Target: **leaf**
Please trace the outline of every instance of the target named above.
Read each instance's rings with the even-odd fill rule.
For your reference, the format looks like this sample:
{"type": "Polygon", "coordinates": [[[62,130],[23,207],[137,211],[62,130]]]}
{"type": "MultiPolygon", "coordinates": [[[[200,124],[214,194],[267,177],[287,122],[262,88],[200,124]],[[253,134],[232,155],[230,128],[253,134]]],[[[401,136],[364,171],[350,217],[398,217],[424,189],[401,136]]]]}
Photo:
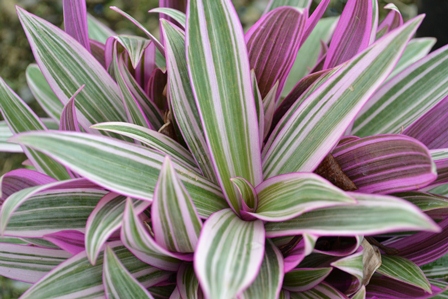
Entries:
{"type": "Polygon", "coordinates": [[[148,232],[147,228],[145,228],[136,211],[130,199],[127,199],[126,206],[123,218],[123,222],[121,230],[121,239],[126,247],[137,257],[144,262],[157,268],[169,271],[178,271],[181,260],[186,260],[185,256],[168,251],[159,245],[148,232]]]}
{"type": "Polygon", "coordinates": [[[146,117],[141,106],[136,99],[127,84],[125,76],[127,71],[125,65],[122,55],[118,56],[117,51],[117,45],[115,42],[113,46],[113,50],[112,68],[114,71],[117,82],[120,89],[123,100],[123,104],[126,108],[126,112],[127,116],[129,122],[140,126],[147,127],[153,129],[151,123],[146,117]]]}
{"type": "Polygon", "coordinates": [[[135,19],[131,16],[115,6],[111,6],[110,9],[118,13],[123,16],[130,21],[145,33],[148,38],[155,44],[158,50],[162,53],[164,53],[164,48],[162,44],[142,25],[135,19]]]}
{"type": "Polygon", "coordinates": [[[260,270],[256,279],[243,293],[239,298],[278,298],[280,292],[282,287],[283,275],[284,271],[283,266],[283,257],[281,253],[273,243],[268,239],[265,244],[265,249],[263,261],[260,270]]]}
{"type": "Polygon", "coordinates": [[[333,73],[332,70],[322,70],[324,71],[315,72],[311,74],[306,76],[297,82],[297,84],[293,87],[291,91],[277,106],[275,110],[269,132],[267,133],[271,133],[283,117],[293,105],[294,107],[307,98],[301,96],[305,93],[310,93],[321,84],[333,73]]]}
{"type": "Polygon", "coordinates": [[[37,65],[35,64],[30,64],[26,70],[26,77],[28,85],[36,100],[45,112],[53,119],[58,122],[59,122],[62,111],[64,106],[61,102],[56,96],[47,82],[47,81],[37,65]]]}
{"type": "Polygon", "coordinates": [[[158,107],[149,99],[147,94],[141,88],[136,80],[130,72],[127,67],[120,63],[118,69],[117,79],[122,92],[126,96],[125,100],[129,101],[133,100],[136,107],[131,107],[134,109],[133,113],[143,114],[143,116],[137,114],[138,118],[144,118],[145,125],[149,120],[150,127],[158,129],[164,124],[164,120],[158,107]]]}
{"type": "Polygon", "coordinates": [[[259,134],[254,134],[258,129],[257,119],[253,93],[247,86],[251,86],[251,81],[248,58],[242,30],[236,13],[230,0],[207,1],[199,0],[191,0],[189,4],[189,11],[187,17],[187,58],[191,82],[203,126],[218,180],[231,207],[238,213],[241,208],[241,204],[238,200],[237,192],[229,179],[233,177],[243,177],[255,186],[262,181],[259,134]]]}
{"type": "MultiPolygon", "coordinates": [[[[164,156],[152,150],[139,147],[125,142],[102,136],[93,136],[88,134],[71,132],[49,132],[39,133],[25,133],[14,137],[14,141],[21,143],[49,154],[67,167],[84,177],[112,191],[138,199],[152,201],[154,188],[159,175],[164,156]]],[[[220,190],[214,185],[194,172],[180,166],[174,165],[179,172],[181,178],[191,196],[200,216],[206,218],[212,213],[227,207],[222,197],[220,190]]]]}
{"type": "Polygon", "coordinates": [[[12,279],[31,283],[35,283],[37,282],[50,271],[61,263],[69,258],[72,254],[59,249],[52,249],[40,248],[32,246],[17,244],[9,244],[2,242],[0,245],[0,272],[2,276],[12,279]]]}
{"type": "Polygon", "coordinates": [[[376,29],[373,25],[374,13],[374,9],[373,8],[375,0],[362,1],[352,0],[348,0],[345,6],[337,25],[329,47],[323,68],[324,69],[332,68],[345,62],[364,50],[369,46],[376,29]]]}
{"type": "Polygon", "coordinates": [[[360,282],[363,280],[364,276],[363,272],[364,268],[364,264],[363,261],[365,258],[365,253],[364,255],[365,247],[362,252],[356,253],[346,257],[339,259],[331,264],[331,266],[350,274],[357,278],[360,282]]]}
{"type": "Polygon", "coordinates": [[[161,23],[163,29],[162,31],[164,38],[167,57],[168,89],[169,96],[176,121],[191,152],[198,164],[204,176],[214,182],[217,182],[216,176],[212,160],[210,159],[211,155],[205,137],[204,132],[190,82],[185,54],[185,42],[184,33],[170,23],[162,20],[161,23]]]}
{"type": "Polygon", "coordinates": [[[309,8],[311,4],[312,0],[270,0],[265,10],[264,14],[266,14],[270,11],[282,6],[289,6],[301,9],[309,8]]]}
{"type": "Polygon", "coordinates": [[[3,200],[5,199],[14,193],[26,188],[31,187],[52,183],[57,181],[55,179],[37,171],[28,169],[17,169],[9,172],[5,174],[0,178],[1,194],[3,200]]]}
{"type": "MultiPolygon", "coordinates": [[[[104,298],[105,296],[102,279],[103,265],[103,253],[100,254],[97,265],[92,266],[88,260],[84,251],[62,263],[45,276],[45,277],[35,284],[22,295],[22,298],[42,299],[63,297],[76,298],[104,298]]],[[[109,245],[125,268],[146,288],[165,281],[172,273],[159,270],[140,261],[136,258],[123,246],[118,242],[111,242],[109,245]]]]}
{"type": "Polygon", "coordinates": [[[435,279],[446,280],[446,277],[448,277],[448,255],[445,255],[440,258],[428,264],[421,266],[421,268],[425,276],[426,277],[430,279],[435,279]]]}
{"type": "Polygon", "coordinates": [[[291,292],[291,294],[290,298],[293,299],[304,299],[309,298],[330,299],[346,299],[347,297],[342,293],[336,289],[329,285],[325,283],[321,283],[312,289],[304,292],[296,293],[291,292]]]}
{"type": "Polygon", "coordinates": [[[389,79],[395,76],[405,69],[409,66],[423,58],[428,54],[436,42],[436,38],[426,37],[424,38],[414,38],[410,40],[405,49],[402,55],[395,68],[388,78],[389,79]]]}
{"type": "Polygon", "coordinates": [[[448,128],[448,120],[444,117],[448,112],[448,95],[440,101],[432,108],[424,114],[403,131],[403,134],[414,138],[420,141],[430,149],[436,149],[447,148],[448,144],[447,140],[448,136],[446,132],[448,128]]]}
{"type": "MultiPolygon", "coordinates": [[[[108,193],[99,202],[91,213],[85,226],[85,244],[86,254],[92,264],[95,265],[99,254],[103,246],[112,234],[120,228],[122,224],[126,200],[126,197],[112,193],[108,193]]],[[[144,201],[134,200],[139,213],[148,207],[149,203],[144,201]]]]}
{"type": "Polygon", "coordinates": [[[116,36],[117,34],[90,14],[87,14],[88,30],[89,38],[104,44],[108,38],[112,36],[116,36]]]}
{"type": "Polygon", "coordinates": [[[379,134],[396,133],[400,132],[432,108],[448,94],[448,79],[445,75],[445,71],[448,66],[448,47],[443,47],[408,67],[399,74],[390,80],[374,93],[368,103],[359,113],[353,127],[352,134],[362,137],[370,135],[379,134]],[[406,109],[401,109],[401,107],[406,107],[406,109]]]}
{"type": "Polygon", "coordinates": [[[368,298],[374,298],[375,295],[378,298],[383,298],[387,296],[386,298],[438,298],[436,296],[444,290],[434,285],[431,285],[431,293],[430,293],[414,286],[385,277],[379,276],[374,276],[366,287],[367,293],[368,298]]]}
{"type": "Polygon", "coordinates": [[[403,200],[389,196],[354,193],[346,192],[357,200],[357,204],[352,205],[324,208],[306,213],[300,216],[290,220],[282,222],[273,222],[265,224],[266,234],[267,237],[275,237],[305,233],[315,234],[325,236],[342,236],[373,235],[388,232],[412,230],[426,230],[435,232],[440,230],[438,226],[417,208],[411,204],[403,200]]]}
{"type": "MultiPolygon", "coordinates": [[[[6,84],[2,78],[0,78],[0,109],[5,119],[13,134],[35,130],[44,130],[46,129],[44,125],[34,113],[6,84]]],[[[45,173],[57,179],[63,180],[70,178],[64,167],[47,156],[29,149],[24,149],[24,151],[38,171],[45,173]]]]}
{"type": "Polygon", "coordinates": [[[306,16],[303,12],[295,8],[284,6],[271,11],[258,20],[249,30],[246,34],[245,37],[249,59],[250,69],[254,69],[262,98],[266,98],[265,97],[278,81],[278,89],[275,98],[279,96],[283,88],[285,81],[294,62],[301,43],[302,36],[305,28],[306,16]]]}
{"type": "Polygon", "coordinates": [[[80,43],[80,44],[90,52],[90,45],[88,31],[86,1],[84,0],[79,1],[63,0],[64,28],[65,32],[67,33],[80,43]]]}
{"type": "MultiPolygon", "coordinates": [[[[315,247],[316,242],[318,238],[317,236],[306,234],[302,234],[301,239],[298,244],[294,248],[294,242],[285,244],[287,246],[283,246],[282,250],[287,250],[288,254],[284,259],[284,273],[288,273],[299,265],[305,257],[312,253],[315,247]]],[[[291,240],[293,241],[298,237],[296,236],[291,240]]]]}
{"type": "Polygon", "coordinates": [[[256,191],[258,195],[258,209],[252,215],[261,220],[276,222],[288,220],[298,216],[309,211],[321,208],[338,205],[354,204],[355,200],[351,197],[343,192],[339,189],[317,175],[309,173],[291,173],[270,178],[256,187],[256,191]]]}
{"type": "Polygon", "coordinates": [[[289,73],[284,87],[282,92],[282,96],[285,97],[290,93],[295,85],[305,76],[306,76],[316,63],[318,58],[321,42],[327,44],[329,41],[335,26],[338,19],[335,16],[321,19],[308,37],[303,41],[295,60],[295,61],[289,73]],[[303,59],[303,57],[307,57],[307,59],[303,59]]]}
{"type": "Polygon", "coordinates": [[[74,255],[84,251],[85,250],[84,233],[79,232],[74,230],[65,230],[43,236],[44,240],[48,241],[54,244],[58,247],[74,255]]]}
{"type": "MultiPolygon", "coordinates": [[[[81,188],[91,191],[97,191],[89,189],[95,189],[97,186],[83,179],[77,179],[75,180],[70,180],[51,182],[48,184],[35,186],[23,189],[11,195],[2,203],[2,207],[0,211],[0,234],[4,233],[10,220],[21,205],[27,202],[32,197],[46,191],[63,190],[81,188]]],[[[24,218],[28,221],[24,222],[19,220],[17,224],[22,230],[27,229],[26,224],[30,221],[25,208],[24,214],[24,218]]],[[[35,237],[38,230],[32,231],[27,233],[32,235],[29,237],[35,237]]],[[[34,201],[26,208],[31,209],[36,208],[33,207],[34,201]]],[[[39,223],[39,219],[33,219],[34,214],[31,218],[39,223]]],[[[46,225],[52,225],[53,224],[50,220],[46,225]]],[[[31,225],[36,225],[36,223],[32,223],[31,225]]],[[[44,214],[43,217],[47,217],[44,214]]],[[[46,233],[44,229],[44,234],[46,233]]]]}
{"type": "Polygon", "coordinates": [[[77,98],[77,106],[85,120],[80,122],[94,123],[109,121],[124,121],[125,117],[122,103],[119,94],[118,86],[99,62],[81,45],[60,29],[18,7],[18,15],[29,41],[38,65],[52,89],[61,102],[67,103],[69,99],[83,84],[87,84],[77,98]]]}
{"type": "Polygon", "coordinates": [[[428,150],[425,146],[416,140],[402,135],[377,135],[363,138],[338,146],[333,150],[332,154],[340,166],[343,171],[357,187],[359,192],[385,194],[420,189],[431,183],[437,178],[437,174],[434,163],[428,150]]]}
{"type": "Polygon", "coordinates": [[[127,35],[118,35],[113,38],[118,41],[124,48],[128,52],[131,63],[133,68],[136,69],[144,54],[145,49],[149,46],[150,41],[146,39],[137,36],[127,35]]]}
{"type": "Polygon", "coordinates": [[[381,243],[384,245],[398,250],[400,256],[405,258],[420,266],[434,261],[448,253],[448,218],[446,218],[438,223],[441,230],[441,233],[427,232],[421,232],[399,239],[381,243]]]}
{"type": "Polygon", "coordinates": [[[303,268],[295,269],[285,274],[285,276],[283,284],[283,288],[289,291],[294,292],[301,292],[306,291],[312,289],[319,284],[329,275],[332,270],[331,266],[324,268],[303,268]]]}
{"type": "Polygon", "coordinates": [[[194,263],[195,271],[204,293],[205,297],[217,299],[224,298],[232,298],[251,284],[257,276],[263,259],[265,238],[264,234],[263,223],[258,220],[250,222],[241,221],[229,208],[215,213],[208,218],[203,227],[197,248],[195,252],[194,263]]]}
{"type": "Polygon", "coordinates": [[[379,41],[344,65],[305,99],[299,107],[291,108],[291,112],[284,116],[282,120],[276,127],[267,142],[263,150],[263,173],[265,178],[285,173],[302,171],[306,172],[313,171],[327,154],[332,147],[336,145],[342,135],[362,106],[367,102],[371,95],[387,76],[396,62],[407,41],[421,21],[421,17],[417,17],[398,30],[393,32],[379,41]]]}
{"type": "Polygon", "coordinates": [[[166,15],[173,19],[181,25],[183,29],[185,29],[186,21],[186,14],[178,10],[172,8],[162,7],[158,7],[149,11],[149,13],[158,13],[166,15]]]}
{"type": "Polygon", "coordinates": [[[21,147],[19,145],[11,143],[7,141],[9,138],[13,136],[13,134],[5,121],[0,121],[0,150],[1,152],[22,153],[23,151],[21,147]]]}
{"type": "Polygon", "coordinates": [[[176,280],[177,284],[177,288],[180,294],[180,298],[197,299],[201,298],[200,295],[201,291],[198,280],[195,275],[193,265],[191,264],[183,263],[177,273],[177,278],[176,280]]]}
{"type": "Polygon", "coordinates": [[[385,4],[384,9],[390,9],[389,13],[387,15],[380,24],[376,30],[377,30],[376,39],[380,38],[380,37],[396,28],[397,28],[403,25],[403,19],[399,10],[395,4],[391,3],[390,3],[386,5],[385,4]]]}
{"type": "Polygon", "coordinates": [[[198,172],[200,172],[194,159],[189,152],[178,143],[165,135],[156,131],[129,123],[113,122],[104,123],[93,125],[92,128],[117,133],[133,139],[149,146],[172,158],[176,163],[180,164],[189,169],[194,169],[198,172]]]}
{"type": "Polygon", "coordinates": [[[48,191],[42,191],[22,197],[21,195],[30,191],[25,189],[16,193],[10,197],[4,202],[2,212],[2,219],[4,216],[8,223],[4,229],[4,234],[20,237],[41,238],[45,235],[58,232],[64,230],[75,230],[84,232],[88,217],[105,193],[105,191],[92,188],[83,188],[81,184],[79,188],[55,189],[48,191]],[[20,198],[23,200],[18,201],[16,206],[8,213],[6,210],[9,206],[9,201],[14,201],[20,198]]]}
{"type": "Polygon", "coordinates": [[[431,294],[431,286],[429,282],[420,268],[416,265],[410,261],[402,257],[394,256],[382,255],[382,263],[377,272],[388,277],[414,286],[422,289],[431,294]]]}
{"type": "Polygon", "coordinates": [[[65,131],[72,131],[79,132],[81,131],[79,126],[78,123],[75,104],[76,96],[84,88],[84,84],[78,90],[71,98],[64,108],[61,113],[60,128],[60,130],[65,131]]]}
{"type": "Polygon", "coordinates": [[[170,158],[167,156],[164,161],[154,193],[154,199],[151,206],[152,226],[156,242],[168,250],[174,252],[185,253],[194,252],[197,245],[202,224],[189,194],[180,180],[174,169],[170,158]]]}
{"type": "Polygon", "coordinates": [[[107,298],[124,298],[132,294],[133,297],[138,298],[153,298],[153,296],[139,283],[123,265],[110,247],[106,245],[104,259],[103,282],[105,286],[105,291],[107,298]]]}
{"type": "Polygon", "coordinates": [[[434,194],[423,192],[410,191],[406,192],[391,194],[394,196],[402,198],[410,202],[415,205],[421,210],[425,212],[439,209],[443,209],[448,208],[448,198],[434,194]]]}
{"type": "Polygon", "coordinates": [[[241,201],[243,204],[243,211],[248,212],[246,211],[252,212],[256,210],[258,206],[258,197],[257,193],[254,188],[248,181],[243,178],[231,178],[231,180],[238,189],[239,192],[241,197],[241,201]]]}

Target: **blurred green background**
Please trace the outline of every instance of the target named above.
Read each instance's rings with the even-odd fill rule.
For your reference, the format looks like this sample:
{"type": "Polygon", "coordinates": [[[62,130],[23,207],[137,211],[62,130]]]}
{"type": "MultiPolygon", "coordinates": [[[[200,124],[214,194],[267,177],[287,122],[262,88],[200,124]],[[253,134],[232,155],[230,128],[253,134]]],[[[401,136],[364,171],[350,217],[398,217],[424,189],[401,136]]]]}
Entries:
{"type": "MultiPolygon", "coordinates": [[[[62,25],[62,1],[58,0],[0,0],[0,76],[41,116],[45,115],[36,103],[26,84],[25,75],[26,68],[34,59],[24,33],[16,15],[15,8],[16,4],[58,26],[62,25]]],[[[157,36],[158,28],[157,15],[151,15],[146,12],[158,5],[158,0],[112,0],[108,1],[96,0],[87,0],[88,12],[105,23],[118,33],[130,33],[142,35],[131,23],[108,8],[115,5],[127,12],[138,20],[157,36]]],[[[268,0],[233,0],[244,27],[250,26],[257,20],[263,11],[268,0]]],[[[0,276],[0,299],[7,299],[18,298],[28,285],[7,279],[0,276]]],[[[20,154],[0,153],[0,175],[19,167],[25,159],[24,155],[20,154]]],[[[388,3],[393,3],[399,8],[403,15],[407,19],[417,14],[416,0],[381,0],[380,7],[388,3]]],[[[326,15],[339,15],[347,1],[341,0],[332,0],[326,15]]],[[[313,8],[318,4],[319,0],[314,0],[313,8]]],[[[383,9],[381,15],[386,14],[383,9]]]]}

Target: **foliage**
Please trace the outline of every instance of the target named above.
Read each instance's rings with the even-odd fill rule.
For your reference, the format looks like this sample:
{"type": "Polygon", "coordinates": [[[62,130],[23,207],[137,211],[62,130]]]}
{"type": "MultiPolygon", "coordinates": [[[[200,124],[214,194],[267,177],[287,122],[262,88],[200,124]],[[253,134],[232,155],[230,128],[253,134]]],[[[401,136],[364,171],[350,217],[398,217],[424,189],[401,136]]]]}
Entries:
{"type": "Polygon", "coordinates": [[[164,298],[428,298],[444,293],[448,285],[433,269],[443,273],[447,244],[448,224],[446,119],[444,115],[448,101],[448,46],[428,55],[434,40],[412,38],[423,17],[419,16],[404,23],[398,8],[389,4],[390,13],[380,23],[377,0],[349,0],[339,20],[322,18],[330,1],[323,0],[310,15],[311,0],[270,1],[262,17],[244,33],[238,16],[230,0],[160,1],[161,7],[151,13],[160,13],[161,37],[157,38],[136,20],[115,6],[111,8],[140,29],[146,37],[119,35],[87,15],[85,2],[64,0],[64,31],[21,8],[16,9],[37,63],[27,67],[27,83],[48,117],[38,117],[14,91],[0,78],[0,107],[5,120],[1,125],[0,149],[27,155],[26,167],[8,172],[1,178],[0,221],[0,275],[33,284],[21,298],[95,298],[109,297],[164,298]]]}

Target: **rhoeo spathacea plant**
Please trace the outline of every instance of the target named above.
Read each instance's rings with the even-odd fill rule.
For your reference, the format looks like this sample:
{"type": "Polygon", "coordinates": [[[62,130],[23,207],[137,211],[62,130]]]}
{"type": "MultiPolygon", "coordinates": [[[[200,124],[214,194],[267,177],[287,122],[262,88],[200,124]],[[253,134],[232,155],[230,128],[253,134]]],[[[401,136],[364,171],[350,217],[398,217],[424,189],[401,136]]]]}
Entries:
{"type": "Polygon", "coordinates": [[[271,1],[259,21],[244,32],[230,0],[160,1],[160,7],[149,12],[160,14],[161,37],[157,39],[129,15],[115,7],[111,8],[145,32],[147,38],[116,34],[87,14],[84,1],[64,1],[64,31],[20,8],[16,8],[36,60],[26,71],[29,87],[49,118],[41,119],[0,79],[0,106],[3,116],[1,150],[24,152],[28,159],[24,167],[5,174],[1,179],[0,242],[0,275],[33,284],[21,298],[357,298],[442,298],[447,287],[448,212],[448,46],[428,54],[435,40],[428,38],[412,38],[424,16],[404,22],[397,8],[389,4],[390,13],[379,22],[377,0],[349,0],[340,18],[322,18],[330,0],[323,0],[311,14],[309,1],[271,1]]]}

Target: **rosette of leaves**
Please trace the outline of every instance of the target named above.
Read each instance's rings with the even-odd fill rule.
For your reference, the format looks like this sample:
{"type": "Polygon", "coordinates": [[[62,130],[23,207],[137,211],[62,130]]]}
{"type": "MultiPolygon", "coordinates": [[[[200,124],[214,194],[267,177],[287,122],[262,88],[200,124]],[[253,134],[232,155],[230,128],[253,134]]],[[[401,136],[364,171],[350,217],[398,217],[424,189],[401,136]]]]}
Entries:
{"type": "Polygon", "coordinates": [[[448,286],[443,278],[448,247],[447,151],[448,68],[447,47],[427,55],[434,39],[412,37],[423,16],[404,23],[398,10],[392,5],[388,16],[379,23],[377,0],[349,0],[340,19],[321,19],[329,1],[324,1],[310,14],[310,1],[270,1],[262,18],[244,33],[230,0],[160,1],[161,7],[150,12],[160,13],[161,39],[157,39],[129,15],[112,7],[146,33],[147,38],[116,34],[86,14],[84,1],[64,1],[64,31],[18,7],[18,15],[37,61],[26,70],[29,87],[50,118],[40,120],[4,82],[0,80],[0,105],[3,115],[1,148],[6,151],[23,151],[27,156],[26,167],[6,173],[1,180],[0,230],[2,234],[0,254],[0,275],[34,284],[21,298],[429,298],[443,293],[448,286]]]}

